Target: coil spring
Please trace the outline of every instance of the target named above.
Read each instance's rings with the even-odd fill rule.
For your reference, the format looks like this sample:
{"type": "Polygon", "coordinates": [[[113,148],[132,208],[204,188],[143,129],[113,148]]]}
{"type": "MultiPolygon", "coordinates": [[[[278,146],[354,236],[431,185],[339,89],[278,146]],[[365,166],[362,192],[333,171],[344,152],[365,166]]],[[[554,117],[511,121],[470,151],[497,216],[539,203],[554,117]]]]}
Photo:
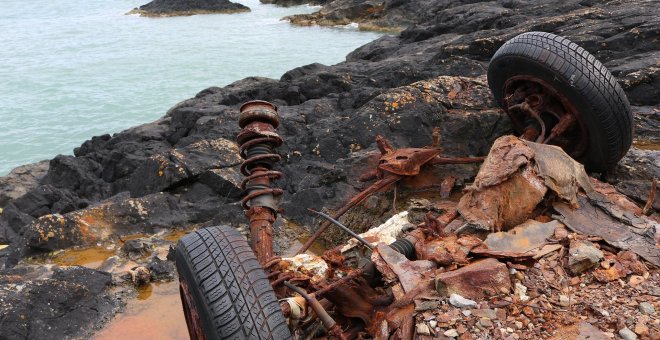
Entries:
{"type": "MultiPolygon", "coordinates": [[[[279,196],[283,194],[283,190],[279,188],[274,188],[270,186],[270,182],[281,178],[284,175],[279,171],[272,170],[273,164],[281,160],[281,156],[274,152],[274,145],[282,145],[282,138],[275,134],[265,136],[261,136],[247,140],[240,147],[240,153],[245,160],[239,169],[245,177],[241,184],[241,188],[247,194],[241,199],[241,204],[244,209],[249,209],[248,203],[253,199],[260,196],[271,195],[275,197],[279,196]],[[262,184],[255,184],[254,181],[261,178],[268,178],[268,181],[263,181],[262,184]]],[[[269,207],[275,210],[277,210],[273,201],[269,207]]]]}

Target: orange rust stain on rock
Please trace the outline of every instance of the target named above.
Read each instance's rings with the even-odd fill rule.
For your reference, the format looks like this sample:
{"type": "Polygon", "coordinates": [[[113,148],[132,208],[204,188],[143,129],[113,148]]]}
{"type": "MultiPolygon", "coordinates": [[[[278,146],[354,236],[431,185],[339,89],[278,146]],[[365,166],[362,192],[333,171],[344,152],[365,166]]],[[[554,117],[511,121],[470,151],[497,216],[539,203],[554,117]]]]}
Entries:
{"type": "Polygon", "coordinates": [[[190,232],[192,232],[189,230],[174,230],[162,238],[165,240],[172,242],[176,242],[181,238],[190,232]]]}
{"type": "Polygon", "coordinates": [[[82,266],[94,269],[98,268],[104,261],[115,254],[115,250],[102,247],[90,247],[92,248],[78,249],[71,249],[60,252],[51,258],[51,261],[56,264],[62,266],[82,266]]]}
{"type": "Polygon", "coordinates": [[[148,284],[137,287],[138,294],[137,299],[140,300],[145,300],[151,297],[153,293],[153,284],[148,284]]]}

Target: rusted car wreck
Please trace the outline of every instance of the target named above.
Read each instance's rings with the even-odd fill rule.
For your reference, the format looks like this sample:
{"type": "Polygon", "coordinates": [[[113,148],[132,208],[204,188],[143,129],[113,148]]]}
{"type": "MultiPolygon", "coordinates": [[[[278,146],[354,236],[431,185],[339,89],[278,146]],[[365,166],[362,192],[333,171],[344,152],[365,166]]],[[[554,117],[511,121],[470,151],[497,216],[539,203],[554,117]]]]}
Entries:
{"type": "MultiPolygon", "coordinates": [[[[274,150],[284,142],[277,133],[279,121],[275,105],[257,100],[242,105],[237,139],[244,162],[242,167],[244,196],[242,202],[250,223],[250,244],[233,228],[222,226],[201,229],[183,238],[175,250],[184,310],[191,338],[340,339],[473,338],[454,321],[470,314],[478,315],[476,327],[486,327],[494,320],[508,320],[528,329],[534,339],[534,330],[515,318],[522,313],[564,326],[557,315],[571,303],[569,289],[576,276],[595,267],[594,278],[612,281],[633,273],[641,277],[648,272],[647,265],[660,266],[660,252],[656,244],[659,225],[656,219],[646,216],[650,208],[641,209],[603,183],[589,177],[585,171],[604,171],[614,166],[630,147],[632,139],[631,115],[626,97],[610,73],[587,52],[566,39],[546,33],[530,32],[508,41],[494,56],[489,69],[489,83],[497,102],[510,116],[521,135],[499,137],[486,157],[453,158],[443,155],[440,129],[434,129],[429,147],[397,149],[382,135],[375,141],[381,155],[371,171],[358,175],[363,182],[374,182],[331,215],[313,210],[324,221],[293,258],[274,255],[272,226],[278,215],[277,197],[284,193],[273,183],[283,175],[274,168],[281,157],[274,150]],[[398,184],[414,187],[418,182],[433,182],[441,199],[421,203],[424,216],[422,223],[411,223],[405,211],[359,235],[338,221],[342,215],[374,194],[396,189],[398,184]],[[455,185],[453,177],[435,178],[425,170],[434,166],[484,162],[472,184],[465,187],[459,202],[447,200],[455,185]],[[350,241],[317,255],[306,252],[322,233],[333,226],[353,237],[350,241]],[[544,278],[533,293],[520,281],[544,278]],[[549,299],[543,289],[560,291],[558,300],[549,299]],[[520,273],[535,270],[537,276],[520,273]]],[[[578,324],[578,332],[599,332],[578,324]]],[[[513,338],[504,326],[499,338],[513,338]]]]}

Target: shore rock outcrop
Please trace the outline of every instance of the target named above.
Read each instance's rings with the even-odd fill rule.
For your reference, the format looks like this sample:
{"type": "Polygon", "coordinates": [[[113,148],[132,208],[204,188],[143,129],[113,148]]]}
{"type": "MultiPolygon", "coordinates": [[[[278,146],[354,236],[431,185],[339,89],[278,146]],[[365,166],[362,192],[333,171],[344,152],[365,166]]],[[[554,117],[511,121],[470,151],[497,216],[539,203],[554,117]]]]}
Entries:
{"type": "Polygon", "coordinates": [[[126,14],[137,14],[141,16],[152,17],[185,16],[200,14],[223,14],[245,12],[251,11],[247,6],[227,0],[154,0],[130,11],[126,14]]]}
{"type": "Polygon", "coordinates": [[[346,25],[354,23],[358,23],[360,29],[369,30],[395,32],[400,32],[409,26],[429,19],[433,11],[442,6],[444,2],[432,1],[378,0],[374,1],[352,0],[334,0],[326,3],[319,11],[309,14],[300,14],[287,17],[290,22],[297,25],[308,26],[314,25],[327,26],[346,25]]]}
{"type": "MultiPolygon", "coordinates": [[[[366,185],[357,180],[362,173],[377,166],[375,135],[384,135],[397,147],[422,147],[430,144],[432,127],[441,127],[444,154],[456,156],[484,156],[495,139],[513,130],[507,117],[494,103],[484,77],[490,57],[506,40],[522,32],[538,30],[565,36],[592,52],[619,79],[631,101],[635,118],[636,146],[605,179],[640,203],[647,198],[652,177],[660,177],[660,151],[656,150],[660,117],[659,46],[660,26],[656,3],[644,1],[590,1],[580,0],[539,2],[518,0],[480,2],[456,0],[444,1],[398,1],[334,0],[322,10],[324,19],[333,15],[344,23],[355,21],[395,29],[407,28],[398,36],[386,35],[349,53],[345,61],[333,66],[310,64],[286,72],[280,79],[250,77],[221,88],[213,86],[171,108],[161,119],[119,133],[91,138],[74,151],[74,156],[57,156],[49,162],[28,166],[0,179],[0,288],[6,287],[1,275],[13,275],[33,285],[41,284],[20,273],[25,257],[77,245],[120,243],[132,234],[162,238],[160,233],[216,224],[243,225],[246,221],[239,203],[240,161],[234,141],[238,130],[238,105],[252,99],[268,100],[278,105],[282,123],[278,130],[286,142],[278,151],[283,159],[277,166],[286,176],[275,184],[285,190],[281,204],[285,219],[313,228],[315,220],[307,213],[307,208],[335,210],[366,185]]],[[[342,220],[358,231],[383,221],[392,214],[392,193],[373,198],[342,220]]],[[[437,176],[453,175],[462,184],[472,180],[479,166],[435,166],[437,176]]],[[[0,338],[20,314],[14,307],[0,321],[0,338]]],[[[288,243],[287,225],[276,225],[276,230],[288,243]]],[[[62,330],[50,336],[83,336],[62,330]]],[[[25,323],[34,323],[41,316],[29,314],[25,323]]],[[[103,316],[89,313],[85,323],[103,316]]],[[[406,188],[400,188],[400,202],[406,194],[406,188]]],[[[276,250],[289,246],[278,242],[276,250]]]]}
{"type": "Polygon", "coordinates": [[[0,323],[0,337],[7,339],[60,338],[88,338],[104,320],[109,318],[120,309],[121,303],[109,290],[112,280],[111,274],[82,267],[73,267],[48,269],[32,266],[18,269],[0,272],[0,313],[3,317],[0,323]]]}
{"type": "Polygon", "coordinates": [[[42,161],[42,162],[20,166],[14,169],[7,175],[3,177],[0,177],[0,207],[3,207],[7,203],[24,195],[30,190],[38,186],[39,182],[45,175],[48,170],[48,161],[42,161]]]}

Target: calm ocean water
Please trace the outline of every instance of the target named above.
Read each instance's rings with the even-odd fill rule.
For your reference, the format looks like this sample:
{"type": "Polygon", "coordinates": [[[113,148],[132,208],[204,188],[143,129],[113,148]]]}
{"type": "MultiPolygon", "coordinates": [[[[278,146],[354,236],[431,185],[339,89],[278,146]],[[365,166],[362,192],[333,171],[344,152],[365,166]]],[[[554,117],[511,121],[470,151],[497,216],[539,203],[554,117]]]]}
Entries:
{"type": "Polygon", "coordinates": [[[114,132],[159,118],[173,105],[210,86],[223,86],[248,76],[280,77],[286,70],[314,62],[332,64],[342,61],[347,53],[379,36],[375,33],[367,33],[345,28],[294,27],[278,19],[286,15],[315,11],[312,7],[281,8],[261,4],[256,0],[238,0],[252,9],[250,13],[151,19],[123,14],[149,0],[69,0],[63,1],[41,0],[3,0],[0,14],[0,177],[19,165],[51,158],[57,154],[71,154],[73,149],[91,136],[114,132]]]}

